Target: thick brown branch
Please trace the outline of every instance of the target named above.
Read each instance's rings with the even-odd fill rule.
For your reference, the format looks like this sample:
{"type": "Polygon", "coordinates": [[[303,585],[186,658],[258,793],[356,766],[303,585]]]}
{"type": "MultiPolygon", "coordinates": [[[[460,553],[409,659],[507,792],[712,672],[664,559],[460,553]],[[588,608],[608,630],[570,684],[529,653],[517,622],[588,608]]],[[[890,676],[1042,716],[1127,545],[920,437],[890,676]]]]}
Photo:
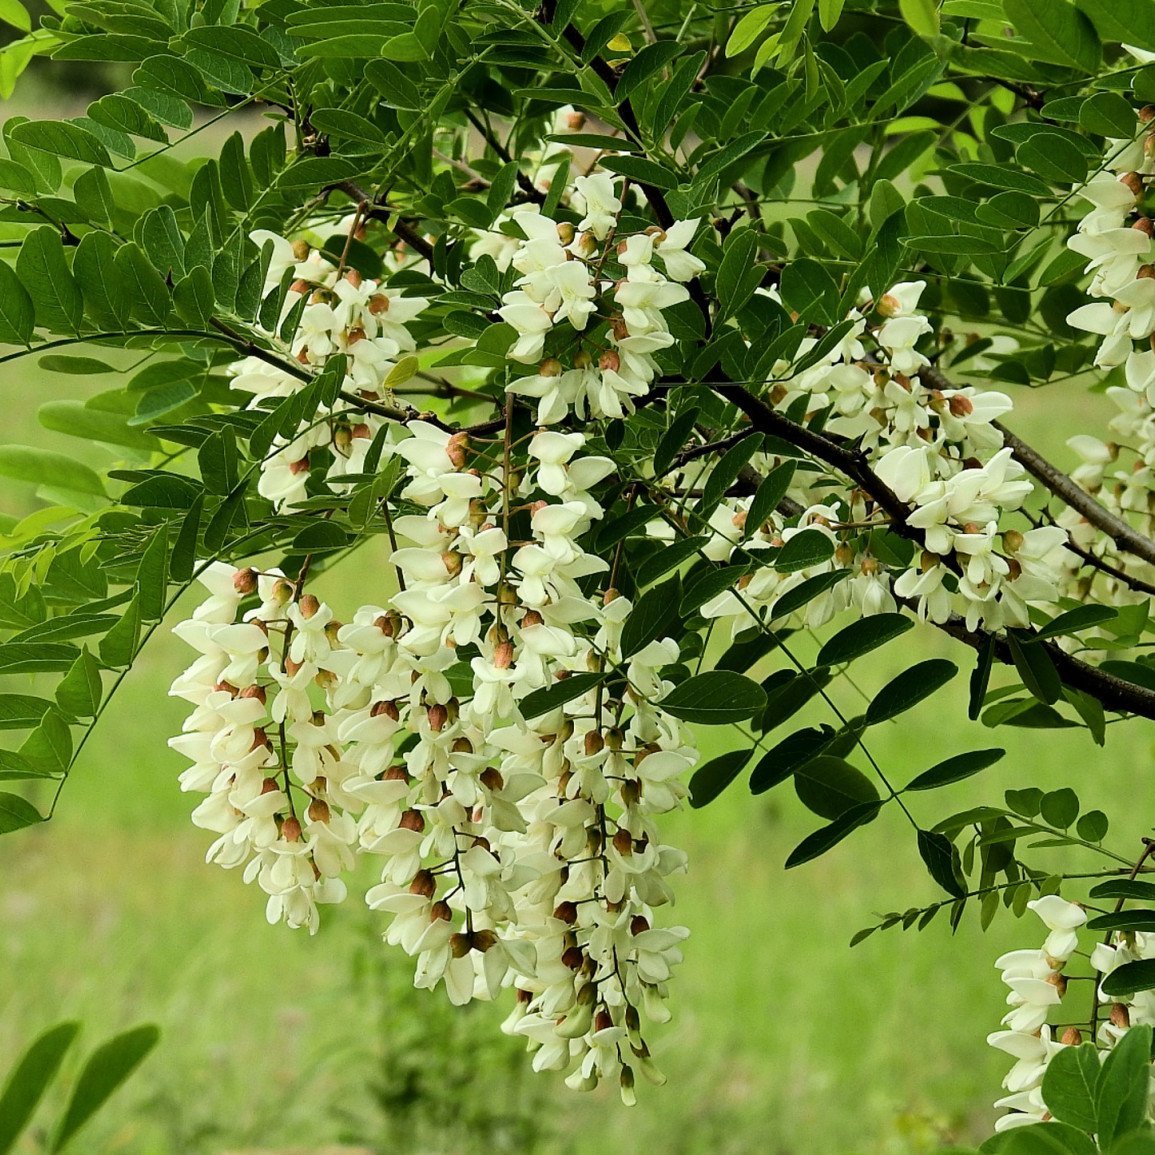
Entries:
{"type": "MultiPolygon", "coordinates": [[[[924,545],[922,532],[908,523],[910,509],[873,472],[860,454],[788,419],[737,385],[714,385],[716,392],[728,399],[746,414],[754,428],[782,438],[841,472],[853,481],[890,515],[892,530],[920,545],[924,545]]],[[[1050,657],[1064,683],[1097,699],[1105,708],[1155,719],[1155,692],[1113,676],[1068,654],[1052,642],[1039,642],[1050,657]]],[[[959,620],[953,619],[939,627],[950,635],[976,648],[983,645],[989,634],[983,631],[971,631],[959,620]]],[[[995,637],[995,655],[1002,664],[1014,665],[1013,658],[1006,640],[995,637]]]]}

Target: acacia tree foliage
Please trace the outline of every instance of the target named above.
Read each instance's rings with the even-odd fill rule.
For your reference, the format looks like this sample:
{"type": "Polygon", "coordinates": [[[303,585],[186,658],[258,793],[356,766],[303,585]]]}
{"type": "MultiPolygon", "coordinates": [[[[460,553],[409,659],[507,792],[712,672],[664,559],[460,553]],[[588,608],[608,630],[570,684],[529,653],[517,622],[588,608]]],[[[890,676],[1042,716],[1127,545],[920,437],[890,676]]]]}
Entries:
{"type": "MultiPolygon", "coordinates": [[[[0,52],[0,88],[8,94],[31,55],[122,63],[128,83],[70,120],[4,120],[0,334],[15,359],[102,382],[103,392],[40,407],[46,428],[110,447],[113,467],[99,472],[62,449],[0,448],[0,475],[37,484],[50,506],[9,527],[0,578],[0,671],[60,676],[53,693],[0,695],[0,725],[28,736],[0,758],[0,778],[64,782],[87,734],[180,594],[200,578],[212,596],[179,631],[202,655],[174,690],[197,707],[177,746],[195,762],[183,785],[209,794],[196,820],[221,836],[209,854],[267,891],[270,917],[313,928],[356,854],[381,855],[385,873],[369,902],[393,915],[389,938],[417,957],[419,985],[445,984],[455,1002],[518,988],[510,1026],[578,1088],[611,1076],[632,1099],[634,1071],[650,1071],[643,1019],[659,1017],[683,930],[659,926],[682,856],[660,841],[660,814],[685,798],[702,807],[741,778],[755,794],[791,785],[819,823],[785,865],[808,863],[874,820],[893,821],[945,895],[931,906],[886,916],[881,928],[1037,910],[1052,933],[1045,948],[1009,962],[1015,1123],[1055,1116],[1043,1148],[1015,1128],[998,1150],[1148,1150],[1128,1134],[1146,1121],[1147,1034],[1152,911],[1124,906],[1153,896],[1139,827],[1108,838],[1107,819],[1068,789],[1008,791],[1003,803],[944,817],[927,792],[982,772],[1002,749],[941,750],[917,768],[880,766],[869,752],[871,728],[900,718],[970,665],[970,717],[988,727],[1083,727],[1102,745],[1108,721],[1155,719],[1155,672],[1146,657],[1155,552],[1150,517],[1153,310],[1147,101],[1155,101],[1155,4],[1148,0],[816,0],[735,6],[470,0],[343,4],[80,0],[0,52]],[[1002,385],[1043,387],[1075,377],[1112,394],[1122,412],[1101,441],[1069,419],[1084,464],[1070,476],[1018,436],[1002,385]],[[917,661],[846,718],[827,688],[919,622],[956,640],[952,657],[917,661]],[[1109,937],[1092,965],[1108,975],[1084,1011],[1092,1044],[1045,1027],[1088,910],[1057,898],[1058,890],[1109,908],[1090,923],[1109,937]],[[309,584],[361,547],[381,558],[376,586],[329,608],[309,584]],[[693,732],[714,725],[732,750],[698,765],[693,732]],[[811,700],[827,704],[829,722],[797,729],[791,719],[811,700]],[[173,146],[197,137],[225,141],[207,158],[173,146]],[[1071,882],[1037,848],[1070,848],[1070,865],[1071,882]]],[[[0,832],[52,815],[0,792],[0,832]]],[[[28,28],[17,0],[2,0],[0,18],[28,28]]]]}

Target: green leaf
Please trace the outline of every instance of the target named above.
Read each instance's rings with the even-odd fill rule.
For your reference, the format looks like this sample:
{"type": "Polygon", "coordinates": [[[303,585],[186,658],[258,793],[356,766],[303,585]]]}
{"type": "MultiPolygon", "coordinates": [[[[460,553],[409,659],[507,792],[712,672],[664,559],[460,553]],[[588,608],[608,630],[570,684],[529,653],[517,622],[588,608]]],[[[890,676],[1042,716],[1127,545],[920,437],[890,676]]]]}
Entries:
{"type": "Polygon", "coordinates": [[[801,321],[833,326],[839,319],[840,293],[836,282],[824,264],[809,258],[799,258],[786,266],[781,275],[780,290],[783,303],[786,308],[798,314],[801,321]]]}
{"type": "Polygon", "coordinates": [[[747,535],[754,533],[763,525],[785,497],[793,479],[796,469],[796,462],[788,461],[774,469],[761,481],[749,508],[745,529],[747,535]]]}
{"type": "Polygon", "coordinates": [[[1040,811],[1045,823],[1065,830],[1074,822],[1079,812],[1080,804],[1076,794],[1071,788],[1062,788],[1045,794],[1040,803],[1040,811]]]}
{"type": "Polygon", "coordinates": [[[719,796],[725,788],[731,784],[750,759],[751,750],[740,750],[726,753],[712,759],[699,767],[695,772],[690,782],[690,804],[695,809],[703,807],[719,796]]]}
{"type": "Polygon", "coordinates": [[[1155,989],[1155,959],[1143,959],[1121,965],[1102,979],[1101,988],[1103,993],[1114,998],[1124,999],[1138,992],[1155,989]]]}
{"type": "Polygon", "coordinates": [[[159,1041],[159,1029],[152,1024],[132,1029],[106,1042],[94,1051],[82,1070],[51,1148],[53,1155],[63,1149],[92,1116],[128,1078],[159,1041]]]}
{"type": "Polygon", "coordinates": [[[819,755],[795,770],[793,777],[796,793],[806,807],[821,817],[834,820],[856,806],[879,800],[878,791],[862,772],[843,759],[829,755],[819,755]]]}
{"type": "Polygon", "coordinates": [[[1096,605],[1082,605],[1058,615],[1045,626],[1040,629],[1027,640],[1032,641],[1045,640],[1051,637],[1073,635],[1118,617],[1118,611],[1112,607],[1096,605]]]}
{"type": "Polygon", "coordinates": [[[137,600],[143,620],[158,621],[165,613],[168,582],[168,523],[161,523],[141,556],[136,577],[137,600]]]}
{"type": "Polygon", "coordinates": [[[19,0],[0,0],[0,19],[22,32],[29,33],[32,29],[32,23],[28,11],[19,0]]]}
{"type": "Polygon", "coordinates": [[[908,26],[919,36],[929,39],[939,35],[939,17],[936,0],[899,0],[899,9],[908,26]]]}
{"type": "Polygon", "coordinates": [[[126,608],[117,624],[111,628],[101,641],[99,647],[100,659],[107,666],[113,668],[129,667],[135,657],[141,622],[141,613],[138,601],[134,598],[126,608]]]}
{"type": "Polygon", "coordinates": [[[159,450],[161,446],[156,437],[141,429],[130,426],[122,414],[91,407],[78,400],[49,401],[39,408],[37,415],[41,425],[47,429],[90,441],[123,446],[147,452],[159,450]]]}
{"type": "Polygon", "coordinates": [[[937,788],[973,776],[1001,759],[1005,754],[1005,750],[996,748],[965,752],[942,761],[916,777],[906,787],[906,791],[919,791],[937,788]]]}
{"type": "Polygon", "coordinates": [[[83,318],[83,300],[76,280],[68,266],[59,231],[46,225],[35,229],[25,237],[16,261],[16,273],[32,299],[37,323],[55,332],[78,332],[83,318]]]}
{"type": "Polygon", "coordinates": [[[52,487],[56,490],[68,490],[83,494],[105,497],[104,484],[94,470],[73,458],[57,452],[16,445],[0,445],[0,475],[14,480],[52,487]]]}
{"type": "Polygon", "coordinates": [[[1155,883],[1134,879],[1113,879],[1093,886],[1089,893],[1091,898],[1127,898],[1134,899],[1155,900],[1155,883]]]}
{"type": "MultiPolygon", "coordinates": [[[[1152,1027],[1145,1025],[1135,1025],[1128,1030],[1107,1056],[1098,1079],[1096,1098],[1096,1133],[1102,1147],[1109,1149],[1116,1138],[1146,1123],[1151,1065],[1152,1027]]],[[[1120,967],[1119,971],[1125,970],[1134,963],[1120,967]]]]}
{"type": "Polygon", "coordinates": [[[78,652],[75,646],[67,644],[37,643],[9,643],[0,644],[0,674],[57,672],[69,669],[78,652]]]}
{"type": "Polygon", "coordinates": [[[85,647],[67,674],[56,687],[55,696],[60,708],[68,714],[79,718],[94,717],[100,706],[103,695],[103,689],[99,663],[85,647]]]}
{"type": "Polygon", "coordinates": [[[621,641],[621,656],[626,660],[650,642],[664,635],[680,621],[679,608],[681,579],[678,574],[668,580],[649,589],[637,599],[623,627],[621,641]]]}
{"type": "Polygon", "coordinates": [[[866,725],[874,725],[892,718],[907,710],[934,693],[953,678],[957,671],[955,664],[947,659],[928,659],[902,672],[880,690],[871,702],[866,713],[866,725]]]}
{"type": "Polygon", "coordinates": [[[819,0],[819,20],[824,31],[829,32],[836,26],[842,14],[845,0],[819,0]]]}
{"type": "MultiPolygon", "coordinates": [[[[1132,45],[1148,51],[1155,51],[1155,2],[1151,0],[1110,0],[1106,3],[1099,0],[1076,0],[1078,8],[1091,20],[1103,42],[1132,45]]],[[[1134,131],[1134,114],[1132,113],[1131,126],[1126,132],[1114,134],[1128,136],[1134,131]]]]}
{"type": "Polygon", "coordinates": [[[44,774],[53,775],[65,773],[71,762],[73,748],[71,734],[68,724],[59,710],[51,709],[46,711],[36,729],[31,732],[18,751],[19,755],[34,768],[44,774]]]}
{"type": "Polygon", "coordinates": [[[33,334],[35,323],[35,313],[32,299],[14,269],[4,262],[0,262],[0,343],[6,344],[29,345],[33,334]]]}
{"type": "Polygon", "coordinates": [[[660,704],[663,710],[686,721],[714,725],[743,720],[753,716],[765,709],[766,695],[762,687],[751,679],[735,672],[718,670],[693,676],[675,687],[660,704]]]}
{"type": "Polygon", "coordinates": [[[800,531],[789,538],[774,558],[774,568],[780,572],[793,572],[813,567],[825,563],[834,554],[834,545],[830,537],[820,530],[808,528],[800,531]]]}
{"type": "Polygon", "coordinates": [[[831,666],[851,661],[906,633],[913,625],[912,621],[902,615],[888,613],[861,618],[852,622],[839,631],[822,646],[816,660],[816,665],[831,666]]]}
{"type": "Polygon", "coordinates": [[[11,129],[11,137],[27,148],[67,160],[74,160],[109,168],[113,167],[108,151],[96,136],[77,125],[65,121],[36,120],[19,123],[11,129]]]}
{"type": "Polygon", "coordinates": [[[1079,817],[1076,826],[1076,832],[1081,839],[1091,842],[1100,842],[1106,835],[1109,829],[1109,820],[1106,814],[1099,810],[1092,810],[1079,817]]]}
{"type": "Polygon", "coordinates": [[[548,687],[531,692],[519,704],[520,711],[526,720],[530,721],[564,705],[570,701],[585,694],[605,679],[605,674],[594,672],[573,674],[569,677],[555,682],[548,687]]]}
{"type": "MultiPolygon", "coordinates": [[[[0,834],[8,833],[43,822],[42,816],[27,800],[17,795],[9,793],[0,793],[0,834]]],[[[4,1121],[0,1116],[0,1125],[4,1121]]]]}
{"type": "Polygon", "coordinates": [[[1063,1048],[1054,1054],[1044,1075],[1043,1092],[1048,1109],[1058,1119],[1090,1134],[1096,1130],[1096,1087],[1101,1068],[1096,1047],[1089,1042],[1080,1046],[1063,1048]]]}
{"type": "Polygon", "coordinates": [[[703,487],[703,493],[696,508],[697,515],[705,522],[760,446],[762,441],[762,434],[756,433],[744,437],[725,452],[711,471],[703,487]]]}
{"type": "Polygon", "coordinates": [[[756,265],[758,238],[752,229],[742,229],[731,233],[725,244],[715,280],[715,292],[720,304],[721,317],[731,316],[740,309],[753,294],[760,281],[761,275],[756,265]]]}
{"type": "Polygon", "coordinates": [[[650,186],[662,190],[669,190],[677,187],[679,183],[678,175],[666,167],[644,157],[626,156],[603,157],[600,163],[601,167],[609,171],[623,175],[645,186],[650,186]]]}
{"type": "Polygon", "coordinates": [[[25,1052],[10,1074],[0,1098],[0,1155],[7,1155],[31,1119],[46,1090],[56,1076],[67,1052],[80,1030],[79,1023],[67,1022],[51,1028],[38,1037],[25,1052]]]}
{"type": "Polygon", "coordinates": [[[618,81],[615,91],[615,97],[619,103],[629,98],[630,94],[670,63],[685,51],[682,44],[674,40],[666,40],[646,45],[633,58],[626,67],[618,81]]]}
{"type": "Polygon", "coordinates": [[[790,869],[820,856],[830,850],[860,826],[872,820],[877,814],[882,804],[879,799],[856,805],[845,811],[831,823],[808,836],[790,853],[784,866],[790,869]]]}
{"type": "Polygon", "coordinates": [[[1155,909],[1132,908],[1106,914],[1090,919],[1086,924],[1089,931],[1136,931],[1149,932],[1155,929],[1155,909]]]}
{"type": "Polygon", "coordinates": [[[0,694],[0,730],[23,729],[35,727],[45,711],[52,708],[52,703],[45,699],[27,695],[15,694],[0,694]]]}
{"type": "Polygon", "coordinates": [[[107,233],[93,230],[82,238],[73,258],[73,270],[82,291],[86,315],[100,328],[115,332],[126,329],[129,317],[126,292],[115,264],[118,243],[107,233]]]}
{"type": "Polygon", "coordinates": [[[1062,682],[1048,653],[1041,647],[1027,643],[1031,635],[1010,628],[1007,632],[1007,640],[1016,669],[1024,684],[1034,697],[1048,705],[1056,703],[1062,695],[1062,682]]]}
{"type": "Polygon", "coordinates": [[[1094,72],[1100,65],[1101,49],[1094,27],[1084,14],[1066,0],[1004,0],[1005,12],[1019,34],[1029,41],[1038,60],[1072,67],[1086,73],[1094,72]]]}
{"type": "Polygon", "coordinates": [[[746,11],[734,26],[726,44],[725,54],[727,58],[735,57],[750,48],[766,29],[779,7],[778,3],[769,3],[756,6],[746,11]]]}
{"type": "Polygon", "coordinates": [[[920,855],[932,878],[950,894],[959,897],[967,892],[960,878],[961,871],[959,866],[957,850],[951,841],[942,833],[920,829],[917,833],[917,842],[920,855]]]}

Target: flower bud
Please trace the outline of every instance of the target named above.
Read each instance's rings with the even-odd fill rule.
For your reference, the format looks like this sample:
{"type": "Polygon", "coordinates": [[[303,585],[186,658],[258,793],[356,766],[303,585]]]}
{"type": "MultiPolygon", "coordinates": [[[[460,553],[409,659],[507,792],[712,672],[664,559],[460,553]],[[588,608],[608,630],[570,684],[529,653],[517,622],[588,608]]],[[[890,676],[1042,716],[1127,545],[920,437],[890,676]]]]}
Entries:
{"type": "Polygon", "coordinates": [[[310,804],[307,813],[311,822],[319,822],[327,824],[330,822],[331,816],[330,808],[326,801],[320,798],[314,798],[310,804]]]}
{"type": "Polygon", "coordinates": [[[604,351],[600,356],[598,362],[599,370],[617,372],[620,368],[621,363],[619,354],[614,350],[610,349],[604,351]]]}
{"type": "Polygon", "coordinates": [[[974,410],[973,402],[966,396],[962,394],[955,394],[949,400],[949,409],[952,415],[958,418],[966,417],[972,414],[974,410]]]}
{"type": "Polygon", "coordinates": [[[1130,1020],[1129,1009],[1127,1005],[1122,1003],[1117,1002],[1112,1005],[1110,1013],[1110,1021],[1114,1026],[1125,1029],[1130,1027],[1130,1020]]]}
{"type": "Polygon", "coordinates": [[[251,567],[235,572],[233,579],[233,587],[238,594],[247,595],[254,593],[258,587],[258,578],[257,571],[251,567]]]}
{"type": "Polygon", "coordinates": [[[262,781],[261,796],[280,790],[279,785],[275,779],[267,777],[262,781]]]}
{"type": "Polygon", "coordinates": [[[301,615],[306,619],[310,619],[318,613],[320,609],[320,603],[314,594],[304,594],[300,599],[298,604],[301,615]]]}
{"type": "Polygon", "coordinates": [[[479,780],[484,787],[491,791],[501,791],[504,787],[504,780],[499,770],[495,767],[490,767],[486,768],[479,776],[479,780]]]}
{"type": "Polygon", "coordinates": [[[470,952],[472,946],[469,935],[459,932],[452,935],[449,940],[449,946],[453,959],[460,959],[470,952]]]}
{"type": "Polygon", "coordinates": [[[446,445],[445,451],[455,469],[463,469],[467,460],[467,452],[469,448],[469,435],[461,431],[452,435],[446,445]]]}
{"type": "Polygon", "coordinates": [[[453,916],[452,911],[447,902],[442,900],[433,904],[430,911],[430,921],[452,921],[453,916]]]}
{"type": "Polygon", "coordinates": [[[583,964],[585,956],[581,948],[575,945],[568,948],[564,951],[561,957],[561,963],[568,968],[575,971],[580,969],[583,964]]]}
{"type": "Polygon", "coordinates": [[[575,238],[576,234],[576,230],[573,224],[569,222],[559,222],[557,226],[558,241],[564,246],[569,245],[575,238]]]}
{"type": "Polygon", "coordinates": [[[445,705],[441,704],[436,704],[427,708],[427,716],[430,728],[436,733],[441,732],[448,720],[448,711],[445,705]]]}
{"type": "Polygon", "coordinates": [[[300,823],[295,816],[291,815],[284,819],[281,825],[281,836],[287,841],[293,843],[300,841],[302,830],[300,823]]]}
{"type": "Polygon", "coordinates": [[[498,936],[495,931],[489,928],[484,928],[479,930],[474,931],[472,935],[472,948],[478,952],[484,954],[495,945],[499,941],[498,936]]]}
{"type": "Polygon", "coordinates": [[[437,888],[436,877],[427,869],[421,869],[414,876],[409,886],[409,892],[427,898],[432,898],[437,888]]]}
{"type": "Polygon", "coordinates": [[[236,697],[239,692],[238,688],[230,683],[221,681],[214,684],[213,689],[214,692],[228,692],[232,697],[236,697]]]}
{"type": "Polygon", "coordinates": [[[621,826],[616,832],[612,841],[615,850],[620,856],[627,857],[633,854],[633,839],[629,831],[621,826]]]}
{"type": "Polygon", "coordinates": [[[419,833],[424,832],[426,823],[423,815],[420,811],[413,809],[409,809],[402,814],[399,823],[399,828],[408,830],[419,833]]]}
{"type": "Polygon", "coordinates": [[[573,925],[577,920],[578,912],[576,904],[571,901],[563,901],[553,910],[553,917],[569,925],[573,925]]]}
{"type": "Polygon", "coordinates": [[[1082,1041],[1082,1035],[1078,1028],[1069,1025],[1063,1032],[1060,1038],[1060,1042],[1067,1046],[1079,1046],[1082,1041]]]}
{"type": "Polygon", "coordinates": [[[386,769],[380,776],[380,781],[395,781],[410,782],[410,776],[406,768],[402,765],[395,765],[386,769]]]}
{"type": "Polygon", "coordinates": [[[548,357],[541,361],[538,367],[538,375],[546,377],[556,377],[561,375],[564,371],[562,364],[556,357],[548,357]]]}
{"type": "Polygon", "coordinates": [[[630,928],[631,935],[636,936],[646,932],[651,929],[648,921],[643,915],[635,915],[631,921],[630,928]]]}
{"type": "Polygon", "coordinates": [[[611,1030],[614,1025],[612,1017],[607,1009],[602,1008],[598,1011],[594,1018],[594,1031],[611,1030]]]}

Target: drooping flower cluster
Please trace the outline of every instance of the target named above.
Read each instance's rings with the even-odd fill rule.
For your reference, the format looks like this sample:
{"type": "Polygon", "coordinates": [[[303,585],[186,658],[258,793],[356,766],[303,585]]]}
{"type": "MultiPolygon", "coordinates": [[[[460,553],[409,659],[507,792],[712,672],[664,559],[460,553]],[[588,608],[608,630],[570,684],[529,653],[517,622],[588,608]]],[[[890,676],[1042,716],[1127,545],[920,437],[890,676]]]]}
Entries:
{"type": "MultiPolygon", "coordinates": [[[[1142,114],[1134,140],[1109,140],[1102,170],[1076,192],[1092,206],[1067,245],[1089,260],[1085,271],[1093,273],[1089,294],[1101,299],[1076,309],[1067,319],[1071,326],[1103,337],[1093,361],[1100,369],[1120,369],[1123,383],[1110,386],[1106,392],[1119,411],[1110,423],[1110,441],[1080,433],[1067,442],[1083,462],[1071,476],[1102,505],[1149,536],[1155,531],[1155,353],[1151,347],[1155,326],[1155,227],[1143,211],[1143,200],[1155,177],[1155,161],[1151,153],[1150,116],[1142,114]]],[[[1075,511],[1067,509],[1058,522],[1070,532],[1076,544],[1132,576],[1151,580],[1151,567],[1120,551],[1075,511]]],[[[1107,574],[1097,579],[1105,595],[1123,603],[1138,597],[1123,581],[1107,574]]]]}
{"type": "Polygon", "coordinates": [[[672,900],[669,877],[685,868],[684,855],[662,842],[655,817],[678,806],[686,792],[681,779],[698,757],[682,724],[655,705],[671,688],[661,671],[678,660],[678,645],[662,638],[626,655],[620,643],[631,605],[613,589],[609,563],[585,552],[579,541],[604,512],[590,491],[613,469],[608,459],[582,455],[583,434],[539,430],[513,462],[510,447],[476,448],[465,438],[416,420],[387,450],[405,462],[402,499],[413,511],[392,519],[399,590],[340,625],[328,607],[279,574],[210,566],[200,576],[213,595],[177,632],[201,654],[172,690],[197,706],[173,745],[196,762],[181,778],[184,788],[208,793],[194,819],[220,835],[209,858],[243,870],[269,893],[268,918],[317,929],[316,904],[344,897],[343,875],[359,854],[381,860],[381,882],[367,893],[369,905],[392,916],[386,938],[415,958],[417,986],[443,985],[454,1003],[493,998],[506,986],[518,992],[508,1029],[527,1037],[536,1068],[569,1071],[569,1085],[585,1090],[611,1078],[630,1102],[637,1071],[654,1078],[642,1022],[666,1020],[666,985],[686,930],[658,926],[654,911],[672,900]],[[557,688],[585,675],[581,693],[556,698],[557,688]],[[261,603],[236,618],[253,593],[261,603]]]}
{"type": "MultiPolygon", "coordinates": [[[[803,510],[796,524],[785,529],[774,516],[759,527],[728,528],[744,521],[745,505],[733,500],[723,503],[712,524],[720,557],[739,543],[749,551],[784,545],[802,530],[818,530],[831,540],[830,556],[813,566],[780,573],[772,564],[758,569],[740,591],[725,593],[702,609],[708,617],[734,617],[737,629],[748,624],[749,612],[771,611],[780,598],[803,581],[840,570],[848,577],[807,604],[806,623],[816,627],[850,605],[867,614],[895,610],[897,598],[913,605],[922,617],[941,623],[956,614],[972,629],[1028,625],[1028,604],[1051,604],[1056,598],[1066,533],[1053,526],[1004,531],[1002,516],[1019,508],[1033,487],[992,423],[1012,407],[1007,395],[972,388],[942,389],[923,378],[930,362],[916,346],[932,325],[916,308],[925,282],[895,284],[864,312],[851,310],[849,331],[813,365],[797,373],[786,360],[772,367],[770,401],[786,409],[802,398],[807,420],[825,413],[825,429],[861,444],[875,473],[910,510],[905,523],[921,533],[925,547],[905,566],[877,550],[870,531],[885,529],[890,519],[856,490],[846,499],[831,498],[828,491],[797,485],[789,494],[803,510]]],[[[820,339],[804,339],[794,360],[810,355],[820,339]]],[[[756,471],[763,473],[774,462],[754,460],[756,471]]]]}
{"type": "Polygon", "coordinates": [[[1059,1005],[1067,991],[1066,964],[1078,948],[1078,928],[1088,920],[1084,909],[1055,895],[1046,895],[1027,904],[1044,923],[1049,933],[1041,948],[1017,950],[1003,955],[995,962],[1009,991],[1006,1001],[1011,1008],[1001,1021],[1006,1029],[989,1034],[987,1042],[1017,1060],[1002,1082],[1007,1094],[994,1104],[1009,1109],[996,1123],[996,1132],[1049,1119],[1050,1115],[1042,1096],[1042,1083],[1049,1062],[1064,1046],[1080,1044],[1080,1031],[1069,1026],[1056,1041],[1047,1020],[1052,1008],[1059,1005]]]}
{"type": "MultiPolygon", "coordinates": [[[[994,1104],[1010,1110],[995,1123],[997,1132],[1051,1119],[1043,1094],[1043,1080],[1050,1061],[1065,1047],[1081,1045],[1084,1034],[1068,1021],[1057,1040],[1048,1019],[1053,1009],[1063,1004],[1070,982],[1064,971],[1070,959],[1079,951],[1079,930],[1088,920],[1084,907],[1049,894],[1028,904],[1050,931],[1041,948],[1011,951],[995,961],[1009,990],[1007,1001],[1011,1008],[1002,1021],[1005,1029],[988,1035],[988,1043],[1017,1060],[1002,1082],[1009,1093],[994,1104]]],[[[1155,993],[1145,990],[1120,999],[1102,992],[1101,981],[1121,966],[1137,960],[1155,958],[1155,935],[1143,931],[1112,931],[1108,941],[1096,944],[1090,955],[1096,999],[1105,1012],[1095,1015],[1092,1039],[1102,1060],[1132,1026],[1155,1025],[1155,993]]],[[[1148,1115],[1155,1117],[1155,1089],[1149,1097],[1148,1115]]]]}
{"type": "MultiPolygon", "coordinates": [[[[307,416],[293,436],[276,436],[269,456],[261,463],[258,491],[279,509],[303,501],[317,451],[327,451],[329,463],[324,475],[331,484],[341,485],[341,477],[360,472],[383,419],[371,411],[371,403],[391,400],[391,389],[411,377],[417,366],[411,355],[417,347],[408,325],[430,304],[424,297],[408,296],[329,259],[305,240],[290,241],[270,232],[258,230],[251,237],[259,247],[272,246],[263,293],[274,293],[290,269],[293,277],[276,326],[266,335],[306,369],[319,369],[336,353],[346,356],[346,373],[340,389],[349,398],[307,416]],[[370,404],[365,410],[358,409],[357,400],[370,404]]],[[[304,387],[301,379],[257,356],[248,356],[231,367],[233,388],[252,395],[254,404],[264,399],[287,397],[304,387]]]]}
{"type": "Polygon", "coordinates": [[[699,221],[679,221],[666,230],[655,228],[623,236],[618,222],[623,210],[619,180],[605,172],[576,177],[569,202],[581,218],[576,225],[544,215],[536,204],[519,205],[506,216],[507,231],[482,236],[473,246],[474,257],[488,252],[502,270],[512,268],[519,274],[497,313],[517,334],[507,354],[512,361],[537,371],[513,379],[508,388],[516,394],[536,399],[538,422],[553,425],[572,412],[580,418],[621,418],[633,411],[636,399],[646,394],[658,373],[657,354],[675,344],[663,312],[689,299],[685,284],[705,267],[689,250],[699,221]]]}

